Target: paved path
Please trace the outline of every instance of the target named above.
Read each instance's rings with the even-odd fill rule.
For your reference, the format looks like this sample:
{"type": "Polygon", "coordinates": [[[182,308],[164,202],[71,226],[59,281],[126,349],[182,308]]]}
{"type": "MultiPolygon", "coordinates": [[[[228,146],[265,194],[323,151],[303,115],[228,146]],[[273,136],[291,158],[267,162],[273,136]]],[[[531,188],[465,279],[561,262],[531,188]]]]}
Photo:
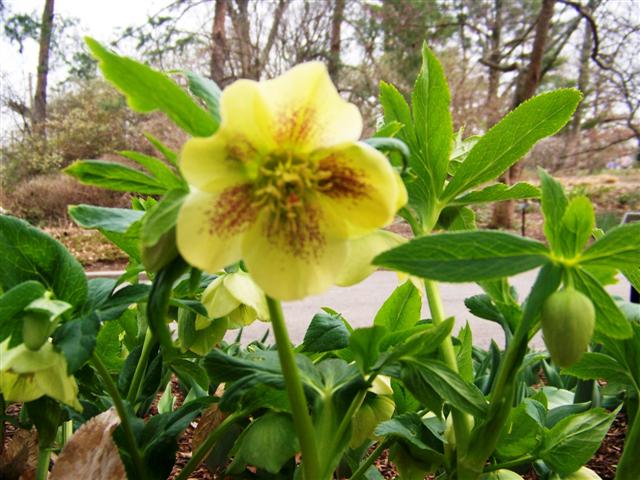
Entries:
{"type": "MultiPolygon", "coordinates": [[[[297,302],[286,302],[283,307],[291,339],[296,344],[302,342],[307,327],[315,313],[319,312],[322,307],[330,307],[339,312],[355,327],[371,326],[376,313],[385,300],[398,285],[398,279],[396,273],[380,270],[358,285],[346,288],[334,287],[324,294],[307,298],[297,302]]],[[[504,338],[501,328],[495,323],[474,317],[469,313],[464,304],[464,298],[483,292],[476,284],[451,284],[439,283],[445,314],[456,318],[456,332],[468,321],[472,329],[475,345],[487,347],[493,339],[502,345],[504,338]]],[[[521,299],[527,296],[538,271],[530,271],[511,278],[511,283],[517,290],[521,299]]],[[[243,343],[262,337],[269,327],[268,324],[257,322],[243,331],[243,343]]],[[[629,283],[622,277],[618,283],[607,288],[611,294],[627,299],[629,295],[629,283]]],[[[542,341],[539,335],[533,341],[533,346],[542,348],[542,341]]],[[[423,308],[424,318],[429,317],[429,311],[425,301],[423,308]]],[[[235,331],[227,335],[228,340],[235,338],[235,331]]],[[[108,276],[103,271],[100,276],[108,276]]]]}

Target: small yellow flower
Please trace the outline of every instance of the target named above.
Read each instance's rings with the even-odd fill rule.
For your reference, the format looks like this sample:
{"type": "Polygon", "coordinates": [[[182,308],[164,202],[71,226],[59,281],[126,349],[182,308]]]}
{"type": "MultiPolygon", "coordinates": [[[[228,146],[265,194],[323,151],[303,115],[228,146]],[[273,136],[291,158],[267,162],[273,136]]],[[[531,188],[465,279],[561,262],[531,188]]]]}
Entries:
{"type": "Polygon", "coordinates": [[[78,388],[74,377],[67,374],[67,362],[62,354],[54,350],[53,345],[47,342],[37,351],[30,350],[23,344],[11,349],[8,348],[9,339],[0,344],[0,391],[7,400],[25,402],[35,400],[45,395],[68,405],[81,412],[82,407],[77,398],[78,388]]]}
{"type": "Polygon", "coordinates": [[[200,330],[208,327],[214,319],[226,317],[228,321],[228,328],[232,329],[245,327],[257,320],[268,321],[269,317],[268,309],[264,294],[247,273],[241,271],[232,273],[223,273],[210,283],[203,293],[201,301],[207,310],[208,318],[201,315],[196,316],[196,330],[200,330]]]}
{"type": "Polygon", "coordinates": [[[212,273],[243,258],[254,280],[268,295],[281,300],[296,299],[323,291],[335,282],[349,254],[349,239],[361,237],[391,222],[398,208],[406,202],[406,190],[384,156],[373,148],[358,141],[362,130],[362,118],[356,107],[342,100],[332,83],[323,64],[311,62],[296,67],[276,79],[260,82],[240,80],[225,89],[220,99],[221,127],[212,137],[190,139],[181,152],[181,168],[192,189],[180,211],[177,226],[177,242],[180,253],[192,265],[212,273]]]}

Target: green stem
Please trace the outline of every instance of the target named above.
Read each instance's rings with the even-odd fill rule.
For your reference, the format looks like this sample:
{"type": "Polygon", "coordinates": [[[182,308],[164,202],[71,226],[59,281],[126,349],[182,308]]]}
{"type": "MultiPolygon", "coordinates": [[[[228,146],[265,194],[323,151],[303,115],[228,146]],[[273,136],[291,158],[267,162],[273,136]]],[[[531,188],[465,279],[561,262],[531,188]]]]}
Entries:
{"type": "Polygon", "coordinates": [[[366,472],[381,454],[390,442],[390,438],[384,438],[377,446],[365,460],[365,461],[360,464],[357,469],[350,478],[350,480],[357,480],[364,476],[366,472]]]}
{"type": "Polygon", "coordinates": [[[147,328],[145,335],[141,354],[136,366],[133,377],[128,390],[126,399],[133,405],[136,402],[139,392],[144,373],[146,369],[150,353],[155,343],[151,330],[147,328]]]}
{"type": "Polygon", "coordinates": [[[616,480],[634,480],[640,478],[640,414],[636,413],[634,420],[625,440],[623,452],[617,468],[616,480]]]}
{"type": "Polygon", "coordinates": [[[526,455],[521,457],[501,463],[490,465],[484,468],[484,472],[489,472],[498,470],[503,469],[508,469],[527,463],[534,461],[536,457],[530,455],[526,455]]]}
{"type": "MultiPolygon", "coordinates": [[[[466,452],[468,445],[470,433],[473,427],[471,416],[456,409],[452,409],[452,416],[456,440],[456,448],[460,455],[466,452]]],[[[444,311],[439,290],[436,282],[425,279],[424,282],[427,298],[434,326],[438,325],[444,321],[444,311]]],[[[440,346],[441,355],[446,365],[452,370],[457,373],[458,369],[457,361],[450,334],[443,341],[440,346]]]]}
{"type": "Polygon", "coordinates": [[[219,439],[229,428],[234,423],[240,418],[246,416],[250,412],[244,411],[237,411],[227,417],[220,423],[216,429],[209,433],[204,442],[203,441],[193,454],[191,458],[184,467],[176,478],[175,480],[184,480],[188,479],[190,474],[198,467],[204,458],[219,439]]]}
{"type": "Polygon", "coordinates": [[[146,475],[142,459],[124,404],[117,388],[106,367],[96,352],[94,352],[92,358],[92,363],[102,378],[105,387],[112,400],[120,419],[123,430],[124,436],[128,449],[128,453],[131,458],[135,472],[135,478],[142,480],[146,478],[146,475]]]}
{"type": "Polygon", "coordinates": [[[305,480],[321,480],[319,476],[321,469],[313,426],[300,376],[288,335],[280,302],[267,296],[267,302],[279,357],[292,413],[295,429],[300,442],[302,454],[302,466],[305,480]]]}
{"type": "Polygon", "coordinates": [[[38,480],[47,480],[48,476],[50,462],[51,450],[50,446],[44,447],[39,447],[38,461],[35,479],[38,480]]]}
{"type": "Polygon", "coordinates": [[[73,434],[73,424],[72,420],[67,420],[62,424],[61,435],[62,440],[61,442],[63,447],[67,443],[73,434]]]}

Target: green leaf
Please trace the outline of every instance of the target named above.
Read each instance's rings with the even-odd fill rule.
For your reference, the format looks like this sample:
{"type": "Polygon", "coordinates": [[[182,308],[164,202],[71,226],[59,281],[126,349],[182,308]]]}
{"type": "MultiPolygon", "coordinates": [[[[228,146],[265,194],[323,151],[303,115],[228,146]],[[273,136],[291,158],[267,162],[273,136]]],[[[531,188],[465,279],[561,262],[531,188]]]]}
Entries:
{"type": "Polygon", "coordinates": [[[421,438],[421,434],[424,427],[422,420],[418,414],[411,412],[410,413],[402,414],[379,424],[375,430],[376,436],[390,436],[402,438],[414,446],[421,449],[427,449],[431,448],[421,438]]]}
{"type": "Polygon", "coordinates": [[[103,324],[96,338],[95,349],[97,354],[111,373],[118,374],[124,365],[125,358],[125,351],[120,337],[124,330],[118,321],[110,321],[103,324]]]}
{"type": "Polygon", "coordinates": [[[638,291],[640,291],[640,268],[626,267],[620,269],[623,274],[634,288],[638,291]]]}
{"type": "Polygon", "coordinates": [[[386,328],[376,324],[375,326],[366,328],[360,328],[353,331],[349,338],[349,347],[353,355],[355,362],[363,373],[368,373],[377,361],[380,355],[380,345],[384,337],[387,332],[386,328]]]}
{"type": "Polygon", "coordinates": [[[2,256],[0,263],[0,287],[4,290],[8,290],[17,285],[29,280],[39,281],[46,289],[53,291],[56,299],[64,301],[78,308],[84,303],[87,297],[87,283],[84,270],[78,261],[66,250],[64,246],[49,236],[23,221],[7,216],[0,216],[0,249],[2,256]]]}
{"type": "Polygon", "coordinates": [[[552,429],[545,433],[542,450],[539,457],[556,472],[562,475],[566,475],[577,470],[590,459],[599,447],[619,409],[610,413],[601,408],[595,408],[586,412],[570,416],[557,423],[552,429]]]}
{"type": "Polygon", "coordinates": [[[100,323],[97,315],[91,314],[63,324],[53,333],[53,343],[63,354],[67,361],[67,367],[69,374],[72,374],[82,367],[90,358],[96,345],[96,339],[100,323]]]}
{"type": "Polygon", "coordinates": [[[332,315],[324,312],[315,314],[306,332],[301,350],[305,352],[316,353],[341,349],[348,346],[350,334],[345,325],[340,315],[332,315]]]}
{"type": "Polygon", "coordinates": [[[394,123],[396,122],[402,124],[403,128],[398,132],[397,137],[405,142],[413,152],[416,148],[416,138],[410,108],[406,101],[400,92],[392,85],[382,81],[380,84],[380,94],[379,98],[384,112],[384,119],[386,124],[394,123]]]}
{"type": "Polygon", "coordinates": [[[395,137],[398,133],[403,127],[404,125],[397,121],[391,121],[384,124],[380,129],[376,131],[372,138],[395,137]]]}
{"type": "Polygon", "coordinates": [[[178,256],[175,233],[175,226],[177,222],[178,214],[188,192],[183,189],[176,189],[168,192],[163,199],[148,210],[142,221],[140,236],[142,251],[142,260],[147,270],[153,272],[157,272],[178,256]]]}
{"type": "Polygon", "coordinates": [[[502,183],[494,184],[477,191],[473,191],[456,198],[447,204],[450,206],[467,205],[480,203],[495,202],[507,200],[517,200],[535,198],[540,197],[540,190],[534,186],[525,182],[521,182],[510,186],[502,183]]]}
{"type": "Polygon", "coordinates": [[[380,265],[421,277],[442,281],[455,282],[467,282],[509,276],[529,270],[541,265],[546,261],[547,250],[544,245],[536,241],[527,239],[507,233],[492,231],[471,231],[469,232],[451,232],[421,237],[383,253],[374,259],[374,264],[380,265]]]}
{"type": "Polygon", "coordinates": [[[168,189],[181,188],[187,188],[186,182],[162,161],[157,158],[134,151],[117,151],[118,154],[135,162],[142,166],[160,183],[168,189]]]}
{"type": "Polygon", "coordinates": [[[474,211],[467,207],[455,206],[453,207],[445,207],[440,213],[437,224],[438,228],[448,231],[474,230],[477,228],[475,220],[476,216],[474,211]]]}
{"type": "Polygon", "coordinates": [[[390,361],[406,357],[419,358],[426,356],[437,350],[444,339],[450,334],[454,324],[454,318],[450,317],[445,320],[436,326],[427,324],[422,324],[406,330],[402,330],[392,331],[385,334],[380,344],[380,350],[385,351],[389,350],[389,356],[385,361],[390,361]]]}
{"type": "Polygon", "coordinates": [[[471,414],[479,418],[484,418],[488,410],[488,404],[483,394],[474,384],[465,381],[455,372],[440,361],[432,360],[428,362],[416,362],[415,364],[419,367],[416,372],[439,396],[454,407],[460,410],[471,414]]]}
{"type": "Polygon", "coordinates": [[[562,223],[562,219],[567,208],[568,202],[562,187],[559,182],[552,177],[542,168],[538,168],[538,173],[541,183],[541,205],[544,218],[544,229],[547,240],[552,250],[556,252],[560,252],[560,230],[562,223]]]}
{"type": "Polygon", "coordinates": [[[583,293],[592,301],[596,314],[596,320],[595,331],[600,334],[615,338],[623,339],[631,337],[632,331],[630,324],[611,297],[591,274],[583,269],[571,271],[572,276],[575,288],[583,293]]]}
{"type": "Polygon", "coordinates": [[[562,218],[559,231],[559,236],[557,240],[561,252],[565,258],[574,258],[580,254],[590,238],[595,224],[595,216],[593,206],[588,198],[583,196],[579,196],[572,199],[568,205],[562,218]]]}
{"type": "Polygon", "coordinates": [[[147,139],[163,156],[169,163],[175,167],[178,167],[177,160],[177,154],[164,144],[158,139],[149,133],[145,131],[144,135],[147,139]]]}
{"type": "Polygon", "coordinates": [[[12,338],[10,347],[22,342],[22,321],[19,315],[31,302],[43,296],[45,292],[43,285],[36,281],[29,280],[19,284],[9,289],[0,296],[0,342],[11,336],[12,338]]]}
{"type": "Polygon", "coordinates": [[[81,227],[87,229],[97,229],[109,240],[134,259],[139,260],[140,256],[138,241],[137,236],[131,234],[129,230],[131,226],[142,218],[144,212],[136,210],[119,208],[108,208],[82,204],[69,207],[68,212],[71,218],[81,227]]]}
{"type": "Polygon", "coordinates": [[[374,325],[379,325],[385,327],[391,332],[408,328],[414,326],[420,319],[420,314],[422,303],[420,293],[411,281],[406,281],[404,284],[396,288],[389,298],[387,299],[378,312],[374,320],[374,325]]]}
{"type": "Polygon", "coordinates": [[[200,388],[205,391],[209,388],[209,379],[205,370],[197,363],[184,359],[175,359],[170,365],[171,370],[172,370],[183,384],[188,385],[192,388],[197,385],[200,388]]]}
{"type": "Polygon", "coordinates": [[[442,199],[451,199],[464,191],[496,178],[514,164],[531,149],[536,142],[559,131],[571,117],[582,97],[579,91],[572,89],[562,89],[539,95],[523,103],[505,117],[485,134],[472,149],[445,189],[442,199]]]}
{"type": "Polygon", "coordinates": [[[246,465],[252,465],[273,474],[278,473],[285,463],[294,456],[300,447],[291,417],[287,414],[277,413],[267,413],[253,421],[243,432],[238,439],[230,455],[236,455],[229,469],[230,473],[243,470],[246,465]]]}
{"type": "Polygon", "coordinates": [[[217,130],[221,120],[219,109],[220,96],[222,92],[218,85],[214,81],[195,72],[183,70],[183,74],[188,78],[188,87],[192,94],[203,100],[207,107],[207,109],[215,121],[217,130]]]}
{"type": "Polygon", "coordinates": [[[497,454],[503,458],[515,458],[529,454],[535,451],[541,443],[543,439],[543,425],[539,413],[540,407],[543,411],[545,407],[535,400],[527,399],[522,403],[515,408],[511,410],[509,417],[503,427],[496,449],[497,454]]]}
{"type": "MultiPolygon", "coordinates": [[[[444,186],[452,143],[453,131],[452,119],[449,108],[450,104],[450,96],[446,78],[442,67],[432,51],[427,47],[425,42],[422,49],[422,66],[416,81],[412,95],[412,104],[415,132],[419,149],[411,164],[418,177],[414,183],[421,191],[423,202],[427,202],[439,196],[444,186]]],[[[410,185],[408,189],[413,190],[414,185],[410,185]]]]}
{"type": "Polygon", "coordinates": [[[127,57],[122,57],[108,50],[92,38],[85,37],[86,42],[94,57],[99,60],[99,66],[105,78],[113,84],[126,96],[129,106],[134,110],[144,113],[159,110],[166,114],[175,124],[191,135],[204,137],[212,135],[217,129],[217,122],[205,111],[196,104],[191,97],[166,75],[127,57]]]}
{"type": "Polygon", "coordinates": [[[628,269],[632,266],[640,266],[640,222],[618,226],[608,231],[606,235],[592,244],[583,254],[580,260],[581,264],[594,265],[610,266],[615,268],[628,269]]]}
{"type": "Polygon", "coordinates": [[[635,384],[634,379],[630,377],[629,373],[617,360],[610,356],[602,353],[594,352],[586,352],[578,362],[571,366],[562,370],[563,375],[571,375],[584,380],[595,380],[604,379],[608,381],[632,386],[635,384]]]}
{"type": "Polygon", "coordinates": [[[459,347],[456,350],[456,358],[459,372],[462,379],[469,382],[473,382],[473,363],[472,356],[473,352],[472,335],[472,331],[467,321],[464,328],[462,328],[458,334],[458,339],[460,343],[459,347]]]}
{"type": "Polygon", "coordinates": [[[98,160],[81,160],[73,163],[64,169],[64,172],[74,177],[83,183],[117,191],[137,193],[149,195],[162,195],[168,190],[161,182],[147,174],[137,170],[127,167],[118,163],[98,160]]]}

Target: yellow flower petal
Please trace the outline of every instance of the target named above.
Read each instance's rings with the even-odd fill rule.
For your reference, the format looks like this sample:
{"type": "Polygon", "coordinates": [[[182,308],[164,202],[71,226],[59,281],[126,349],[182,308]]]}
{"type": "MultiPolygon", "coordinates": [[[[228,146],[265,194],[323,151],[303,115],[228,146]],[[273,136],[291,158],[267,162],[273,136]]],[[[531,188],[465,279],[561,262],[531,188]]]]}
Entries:
{"type": "Polygon", "coordinates": [[[258,154],[264,154],[274,150],[277,146],[274,136],[274,129],[272,113],[260,84],[254,81],[242,79],[237,81],[225,88],[221,95],[220,102],[221,125],[219,130],[216,134],[221,134],[225,136],[231,149],[230,153],[241,160],[247,160],[258,154]]]}
{"type": "Polygon", "coordinates": [[[360,282],[376,271],[378,267],[371,264],[372,260],[379,254],[387,250],[406,242],[406,239],[401,236],[385,230],[377,230],[371,234],[349,241],[349,252],[339,276],[336,281],[336,285],[341,286],[349,286],[360,282]]]}
{"type": "Polygon", "coordinates": [[[292,238],[283,232],[277,238],[269,229],[268,217],[264,215],[245,236],[243,242],[243,255],[250,274],[267,295],[280,300],[293,300],[320,293],[330,287],[334,282],[346,257],[347,245],[345,241],[330,237],[326,237],[318,225],[312,226],[313,232],[311,236],[301,231],[299,238],[292,238]]]}
{"type": "MultiPolygon", "coordinates": [[[[224,274],[212,281],[202,294],[202,302],[207,309],[209,318],[213,319],[223,317],[231,313],[234,309],[238,308],[241,302],[225,287],[224,282],[227,275],[224,274]]],[[[195,329],[199,330],[198,325],[195,329]]]]}
{"type": "Polygon", "coordinates": [[[213,136],[206,138],[193,138],[185,143],[180,156],[180,169],[189,183],[201,190],[213,193],[219,192],[225,188],[242,183],[247,181],[245,165],[241,159],[236,158],[228,151],[232,148],[223,132],[219,132],[213,136]]]}
{"type": "Polygon", "coordinates": [[[218,195],[195,190],[188,195],[180,210],[177,222],[177,243],[178,249],[187,262],[200,269],[210,272],[214,272],[240,260],[242,236],[254,220],[255,214],[250,204],[250,199],[242,189],[242,186],[228,188],[218,195]]]}
{"type": "Polygon", "coordinates": [[[225,276],[224,281],[224,286],[239,302],[252,308],[259,319],[268,321],[269,315],[264,293],[255,283],[251,276],[245,272],[235,272],[225,276]]]}
{"type": "Polygon", "coordinates": [[[300,152],[306,152],[323,147],[328,147],[358,140],[362,131],[362,118],[356,106],[347,102],[341,98],[330,78],[325,65],[319,62],[309,62],[297,66],[277,78],[260,83],[259,87],[271,113],[275,127],[275,138],[281,148],[291,149],[300,152]]]}
{"type": "Polygon", "coordinates": [[[375,229],[388,225],[394,218],[402,192],[396,178],[396,174],[383,154],[363,143],[358,143],[333,151],[324,153],[325,157],[319,160],[320,169],[332,173],[319,195],[323,214],[327,217],[332,228],[340,235],[347,237],[361,236],[375,229]]]}

